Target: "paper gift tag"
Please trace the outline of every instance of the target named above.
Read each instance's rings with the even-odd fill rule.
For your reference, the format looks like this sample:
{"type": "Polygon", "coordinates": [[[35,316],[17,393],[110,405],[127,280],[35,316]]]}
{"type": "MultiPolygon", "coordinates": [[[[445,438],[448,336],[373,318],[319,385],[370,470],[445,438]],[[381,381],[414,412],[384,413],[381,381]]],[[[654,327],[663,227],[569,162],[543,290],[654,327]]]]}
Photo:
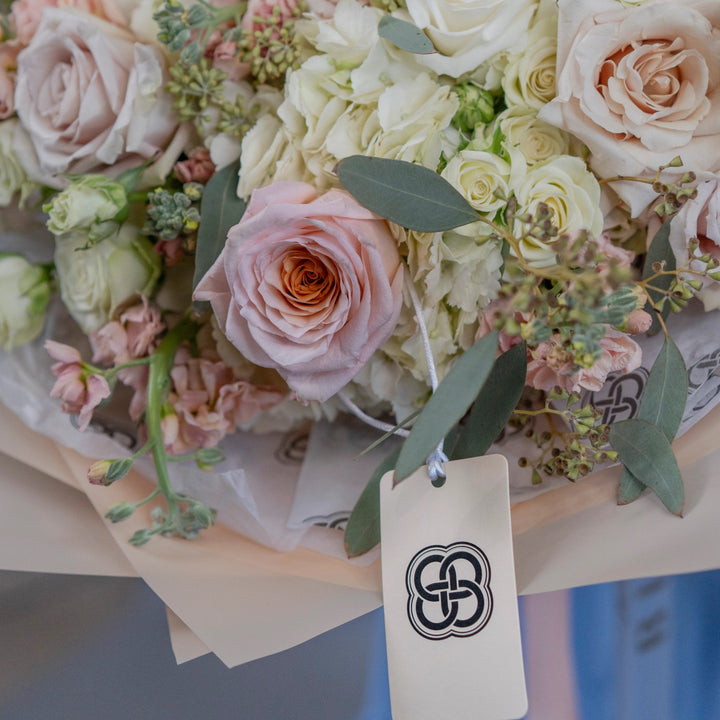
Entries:
{"type": "Polygon", "coordinates": [[[445,463],[447,482],[440,488],[433,487],[424,467],[393,488],[393,472],[382,477],[380,489],[383,593],[392,713],[394,720],[435,720],[446,717],[455,720],[515,720],[527,713],[527,705],[512,547],[507,462],[503,456],[493,455],[445,463]]]}

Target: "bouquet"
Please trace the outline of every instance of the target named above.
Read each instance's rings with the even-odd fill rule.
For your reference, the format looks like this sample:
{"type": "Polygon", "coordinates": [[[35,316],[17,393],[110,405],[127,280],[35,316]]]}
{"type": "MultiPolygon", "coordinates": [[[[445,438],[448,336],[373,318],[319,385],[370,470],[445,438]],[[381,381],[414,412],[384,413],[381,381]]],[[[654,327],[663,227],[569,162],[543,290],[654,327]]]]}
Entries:
{"type": "Polygon", "coordinates": [[[151,502],[152,523],[129,540],[140,546],[156,535],[191,537],[212,524],[223,503],[178,490],[172,480],[189,463],[210,472],[238,447],[264,452],[263,436],[345,416],[374,428],[373,462],[351,515],[322,523],[344,526],[347,555],[358,556],[379,543],[378,479],[392,469],[398,483],[424,464],[434,484],[443,484],[443,463],[497,449],[515,459],[515,485],[527,489],[580,479],[606,463],[622,462],[618,501],[627,504],[649,489],[672,513],[683,514],[683,484],[670,442],[715,404],[720,296],[720,158],[716,151],[720,96],[720,10],[701,0],[464,0],[264,0],[220,1],[13,0],[3,7],[0,78],[0,203],[6,208],[0,270],[0,341],[10,358],[23,343],[38,358],[41,340],[54,363],[51,393],[81,430],[108,424],[127,430],[127,453],[98,460],[87,471],[91,484],[118,482],[144,455],[152,458],[158,487],[141,502],[115,504],[106,516],[117,523],[151,502]]]}

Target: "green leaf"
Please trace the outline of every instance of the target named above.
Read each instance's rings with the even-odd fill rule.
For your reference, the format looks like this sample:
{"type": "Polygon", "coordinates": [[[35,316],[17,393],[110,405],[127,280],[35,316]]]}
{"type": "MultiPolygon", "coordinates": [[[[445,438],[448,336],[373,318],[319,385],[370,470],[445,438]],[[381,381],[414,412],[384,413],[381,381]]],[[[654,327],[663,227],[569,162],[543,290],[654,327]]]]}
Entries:
{"type": "Polygon", "coordinates": [[[466,413],[488,378],[493,364],[497,348],[498,333],[495,329],[476,343],[458,359],[426,404],[402,447],[396,467],[395,482],[398,483],[407,477],[423,464],[439,442],[466,413]]]}
{"type": "Polygon", "coordinates": [[[432,170],[416,164],[395,160],[354,155],[343,160],[337,165],[337,173],[342,184],[362,205],[393,222],[407,228],[423,232],[434,232],[446,230],[477,221],[479,216],[463,197],[446,181],[432,170]]]}
{"type": "Polygon", "coordinates": [[[374,449],[395,434],[396,431],[403,428],[414,420],[421,412],[423,408],[420,408],[414,411],[398,424],[388,431],[360,452],[356,457],[358,458],[363,456],[374,449]]]}
{"type": "Polygon", "coordinates": [[[237,195],[239,160],[214,174],[205,187],[201,204],[201,220],[198,234],[195,258],[195,271],[193,281],[193,289],[211,267],[224,247],[229,229],[240,221],[247,205],[237,195]]]}
{"type": "Polygon", "coordinates": [[[673,514],[682,515],[684,503],[684,488],[681,474],[668,439],[659,427],[645,420],[635,418],[614,424],[610,429],[610,443],[627,469],[642,483],[653,490],[664,504],[673,514]]]}
{"type": "Polygon", "coordinates": [[[629,504],[637,499],[644,491],[646,487],[642,482],[633,476],[627,468],[624,468],[620,480],[618,488],[618,505],[624,505],[629,504]]]}
{"type": "Polygon", "coordinates": [[[468,419],[453,450],[452,459],[462,459],[484,455],[504,428],[517,405],[524,389],[527,369],[526,343],[522,342],[508,350],[496,359],[488,377],[473,405],[468,419]]]}
{"type": "Polygon", "coordinates": [[[369,551],[380,542],[380,515],[379,488],[381,478],[395,466],[400,451],[399,447],[385,458],[375,470],[357,502],[351,514],[345,529],[344,538],[345,549],[348,557],[355,557],[369,551]]]}
{"type": "MultiPolygon", "coordinates": [[[[688,384],[686,367],[682,356],[676,345],[670,337],[666,337],[664,344],[650,371],[641,402],[637,418],[648,421],[659,427],[669,442],[673,441],[683,416],[687,400],[688,384]]],[[[638,498],[646,486],[632,475],[626,467],[621,477],[618,494],[618,504],[627,504],[638,498]]]]}
{"type": "MultiPolygon", "coordinates": [[[[646,256],[643,276],[644,280],[654,274],[653,264],[665,261],[665,270],[676,270],[676,264],[675,257],[669,244],[670,220],[663,224],[654,237],[646,256]]],[[[662,275],[652,281],[652,286],[662,290],[666,290],[671,286],[673,275],[662,275]]],[[[653,322],[648,334],[657,334],[662,328],[650,303],[645,308],[653,316],[653,322]]],[[[664,293],[648,288],[648,296],[655,302],[662,298],[664,293]]],[[[664,320],[670,312],[669,303],[666,302],[660,314],[664,320]]]]}
{"type": "Polygon", "coordinates": [[[399,48],[408,52],[416,54],[430,54],[436,51],[432,43],[425,33],[413,24],[409,22],[401,20],[390,15],[385,15],[380,21],[378,28],[378,34],[382,37],[388,40],[399,48]]]}

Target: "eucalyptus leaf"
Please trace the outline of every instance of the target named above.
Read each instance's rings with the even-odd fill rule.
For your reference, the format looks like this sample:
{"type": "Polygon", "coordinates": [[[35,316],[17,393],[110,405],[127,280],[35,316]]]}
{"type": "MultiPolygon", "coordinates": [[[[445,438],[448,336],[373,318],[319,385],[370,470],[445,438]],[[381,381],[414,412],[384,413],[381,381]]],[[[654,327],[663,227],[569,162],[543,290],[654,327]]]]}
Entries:
{"type": "Polygon", "coordinates": [[[357,455],[358,458],[373,450],[392,436],[395,435],[398,429],[403,429],[406,425],[410,423],[419,415],[423,408],[414,411],[398,424],[374,441],[357,455]]]}
{"type": "Polygon", "coordinates": [[[423,232],[435,232],[447,230],[479,220],[479,215],[449,183],[432,170],[416,164],[396,160],[355,155],[340,161],[337,167],[337,173],[342,184],[361,204],[385,218],[407,228],[423,232]]]}
{"type": "Polygon", "coordinates": [[[681,475],[669,441],[661,429],[654,424],[645,420],[635,418],[614,424],[610,429],[610,443],[627,469],[642,483],[653,490],[664,504],[673,514],[682,515],[684,503],[684,488],[681,475]]]}
{"type": "Polygon", "coordinates": [[[396,465],[395,482],[400,482],[421,466],[440,441],[465,414],[485,383],[492,368],[497,348],[498,332],[495,330],[479,340],[458,359],[431,397],[418,418],[403,445],[396,465]]]}
{"type": "Polygon", "coordinates": [[[436,51],[432,43],[425,33],[412,23],[396,18],[390,15],[385,15],[380,21],[378,28],[378,34],[392,43],[399,48],[408,52],[416,54],[430,54],[436,51]]]}
{"type": "MultiPolygon", "coordinates": [[[[684,360],[674,341],[670,337],[666,337],[664,344],[654,363],[647,380],[637,417],[652,423],[659,427],[669,442],[673,441],[682,420],[687,400],[688,385],[687,372],[684,360]]],[[[618,504],[627,504],[638,498],[646,486],[639,479],[632,476],[626,467],[621,477],[618,493],[618,504]]]]}
{"type": "MultiPolygon", "coordinates": [[[[669,243],[670,221],[668,220],[661,227],[656,234],[647,252],[643,274],[644,280],[654,275],[653,264],[665,262],[665,270],[676,270],[675,256],[669,243]]],[[[673,275],[661,275],[653,280],[651,284],[656,288],[666,290],[671,286],[673,275]]],[[[646,310],[652,315],[653,321],[648,334],[655,334],[662,329],[660,323],[649,302],[646,310]]],[[[648,295],[655,303],[664,296],[662,292],[648,288],[648,295]]],[[[660,315],[664,319],[668,316],[670,309],[669,304],[666,302],[660,315]]]]}
{"type": "Polygon", "coordinates": [[[629,504],[637,499],[645,491],[646,487],[642,482],[633,476],[627,468],[623,469],[618,488],[618,505],[624,505],[629,504]]]}
{"type": "Polygon", "coordinates": [[[238,160],[214,174],[204,189],[201,205],[201,220],[198,234],[195,258],[195,271],[193,281],[193,289],[214,263],[224,247],[229,229],[240,221],[246,208],[246,203],[237,196],[238,173],[240,165],[238,160]]]}
{"type": "Polygon", "coordinates": [[[527,369],[526,343],[522,342],[506,351],[495,360],[489,375],[472,407],[467,421],[459,436],[452,453],[452,459],[462,459],[484,455],[506,425],[517,405],[524,389],[527,369]]]}
{"type": "Polygon", "coordinates": [[[353,509],[345,529],[344,538],[345,549],[348,557],[355,557],[369,551],[380,542],[380,516],[379,487],[382,477],[394,467],[401,448],[397,448],[386,457],[375,470],[353,509]]]}

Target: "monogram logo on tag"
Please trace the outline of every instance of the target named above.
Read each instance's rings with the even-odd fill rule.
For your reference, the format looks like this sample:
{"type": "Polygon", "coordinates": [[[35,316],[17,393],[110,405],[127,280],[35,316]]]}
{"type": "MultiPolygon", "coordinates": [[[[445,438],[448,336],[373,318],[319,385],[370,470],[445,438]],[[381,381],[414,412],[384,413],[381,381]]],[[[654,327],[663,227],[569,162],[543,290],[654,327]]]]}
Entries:
{"type": "Polygon", "coordinates": [[[456,542],[447,546],[437,545],[428,546],[415,555],[408,566],[406,574],[406,586],[409,594],[407,610],[410,623],[419,634],[428,639],[439,640],[452,636],[465,637],[476,634],[488,623],[492,612],[493,601],[490,586],[490,565],[484,551],[469,542],[456,542]]]}

